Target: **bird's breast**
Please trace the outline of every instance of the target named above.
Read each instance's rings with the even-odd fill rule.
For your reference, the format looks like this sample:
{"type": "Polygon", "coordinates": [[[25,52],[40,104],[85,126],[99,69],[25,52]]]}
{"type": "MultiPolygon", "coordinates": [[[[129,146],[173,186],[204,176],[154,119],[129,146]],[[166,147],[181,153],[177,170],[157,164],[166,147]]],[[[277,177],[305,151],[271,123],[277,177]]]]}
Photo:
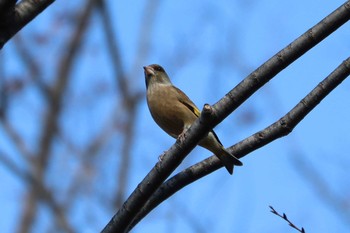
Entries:
{"type": "Polygon", "coordinates": [[[194,122],[195,118],[188,108],[179,101],[175,93],[169,88],[163,87],[165,88],[153,88],[150,90],[148,90],[147,97],[147,102],[152,116],[156,123],[167,133],[171,136],[175,138],[183,131],[185,126],[194,122]]]}

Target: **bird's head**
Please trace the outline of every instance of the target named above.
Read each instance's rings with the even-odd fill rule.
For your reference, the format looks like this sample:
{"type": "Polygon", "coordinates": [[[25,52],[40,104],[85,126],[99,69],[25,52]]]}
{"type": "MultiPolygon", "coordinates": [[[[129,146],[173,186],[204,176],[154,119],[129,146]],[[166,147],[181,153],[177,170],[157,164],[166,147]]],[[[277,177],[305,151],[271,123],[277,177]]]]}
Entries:
{"type": "Polygon", "coordinates": [[[167,84],[171,85],[171,82],[167,74],[163,68],[161,66],[156,64],[151,64],[153,65],[145,66],[143,67],[145,76],[146,87],[147,89],[150,85],[159,84],[167,84]]]}

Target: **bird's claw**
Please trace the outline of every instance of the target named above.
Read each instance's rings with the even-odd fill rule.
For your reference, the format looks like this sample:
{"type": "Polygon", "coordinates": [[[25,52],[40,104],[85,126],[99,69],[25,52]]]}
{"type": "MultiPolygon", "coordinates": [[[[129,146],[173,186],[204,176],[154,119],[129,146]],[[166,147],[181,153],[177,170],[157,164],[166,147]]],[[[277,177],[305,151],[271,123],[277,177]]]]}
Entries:
{"type": "Polygon", "coordinates": [[[186,138],[185,131],[183,132],[179,135],[177,139],[180,141],[181,144],[186,138]]]}

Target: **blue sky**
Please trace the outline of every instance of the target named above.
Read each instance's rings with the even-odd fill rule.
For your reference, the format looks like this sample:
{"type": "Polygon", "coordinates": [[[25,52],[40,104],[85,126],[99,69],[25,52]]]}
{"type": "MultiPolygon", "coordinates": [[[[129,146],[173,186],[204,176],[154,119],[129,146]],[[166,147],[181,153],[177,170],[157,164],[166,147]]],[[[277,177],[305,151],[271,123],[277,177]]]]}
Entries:
{"type": "MultiPolygon", "coordinates": [[[[136,227],[132,232],[295,232],[287,223],[270,213],[269,205],[288,216],[297,226],[305,228],[306,232],[348,232],[350,227],[348,219],[350,212],[343,213],[324,197],[309,172],[316,169],[317,175],[337,197],[345,199],[349,196],[349,176],[347,172],[350,162],[348,157],[350,104],[349,92],[350,82],[346,80],[300,123],[291,134],[252,153],[242,159],[244,166],[236,169],[234,175],[230,177],[223,168],[183,189],[157,208],[136,227]]],[[[110,1],[109,6],[122,56],[123,63],[133,90],[144,92],[143,65],[159,63],[166,69],[174,84],[184,91],[201,108],[204,103],[214,104],[246,76],[265,61],[338,7],[344,1],[240,1],[236,2],[228,1],[159,1],[155,15],[143,15],[146,1],[141,0],[129,2],[110,1]],[[148,36],[139,34],[142,28],[147,28],[147,17],[154,17],[155,21],[148,36]],[[149,48],[141,58],[137,57],[140,48],[149,48]]],[[[349,22],[279,74],[219,125],[215,129],[223,144],[230,146],[274,122],[285,114],[345,59],[349,56],[350,23],[349,22]]],[[[106,125],[115,111],[115,103],[121,101],[114,85],[114,73],[103,33],[99,15],[95,13],[82,46],[82,51],[74,66],[65,100],[66,107],[60,120],[61,134],[77,148],[83,150],[89,140],[106,125]]],[[[105,205],[111,197],[108,191],[118,186],[114,178],[122,134],[117,133],[92,162],[97,164],[90,177],[82,178],[88,194],[80,197],[69,210],[70,220],[79,232],[95,232],[101,230],[116,210],[105,205]]],[[[44,65],[44,80],[50,84],[57,70],[55,60],[65,52],[62,47],[71,34],[72,26],[65,17],[74,15],[66,14],[76,8],[82,2],[56,1],[21,32],[26,44],[33,44],[31,52],[36,55],[34,59],[44,65]],[[47,40],[41,47],[33,36],[36,32],[47,40]]],[[[128,192],[132,191],[157,161],[159,155],[173,144],[174,140],[163,132],[152,120],[144,98],[140,103],[138,109],[128,192]]],[[[18,96],[14,97],[10,111],[10,121],[26,141],[29,148],[34,149],[39,132],[40,120],[45,114],[44,102],[34,87],[29,86],[18,96]]],[[[12,232],[20,211],[21,201],[25,195],[26,185],[0,163],[0,182],[5,185],[0,197],[3,214],[0,221],[0,228],[7,232],[12,232]]],[[[58,138],[53,148],[55,156],[50,166],[49,184],[55,189],[57,197],[66,192],[69,182],[80,162],[80,156],[71,156],[71,152],[58,138]]],[[[27,80],[30,75],[19,58],[13,42],[9,42],[2,51],[1,55],[6,78],[22,77],[27,80]]],[[[1,150],[11,155],[18,166],[27,167],[13,146],[1,124],[0,131],[1,150]]],[[[43,204],[34,232],[42,232],[53,221],[53,217],[43,204]]],[[[177,171],[211,155],[206,149],[196,148],[186,159],[177,171]]],[[[126,116],[120,112],[120,119],[126,116]]]]}

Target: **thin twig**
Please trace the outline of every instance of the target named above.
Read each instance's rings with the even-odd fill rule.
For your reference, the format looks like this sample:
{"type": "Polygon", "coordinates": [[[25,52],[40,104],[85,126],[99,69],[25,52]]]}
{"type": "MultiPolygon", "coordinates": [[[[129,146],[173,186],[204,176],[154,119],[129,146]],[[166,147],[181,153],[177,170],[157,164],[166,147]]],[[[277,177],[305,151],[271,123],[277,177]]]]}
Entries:
{"type": "Polygon", "coordinates": [[[279,214],[272,206],[269,206],[271,210],[272,213],[280,217],[286,221],[288,222],[289,226],[290,226],[298,231],[302,233],[305,233],[305,231],[303,227],[300,229],[288,219],[286,214],[284,212],[283,215],[279,214]]]}

